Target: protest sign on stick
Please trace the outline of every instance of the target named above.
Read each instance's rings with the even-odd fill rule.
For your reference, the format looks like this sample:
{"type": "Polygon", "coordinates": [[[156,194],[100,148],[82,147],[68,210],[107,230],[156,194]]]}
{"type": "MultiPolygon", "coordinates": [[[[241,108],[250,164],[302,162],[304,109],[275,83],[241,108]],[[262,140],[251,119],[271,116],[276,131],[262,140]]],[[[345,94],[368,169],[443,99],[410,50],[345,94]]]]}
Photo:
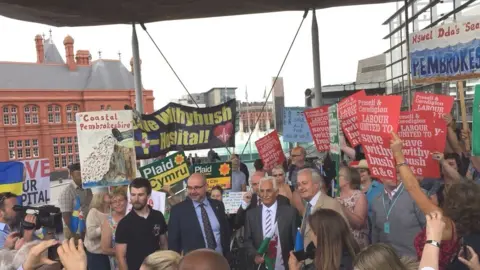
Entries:
{"type": "Polygon", "coordinates": [[[403,140],[403,153],[406,161],[414,174],[418,176],[433,178],[440,178],[440,172],[439,163],[433,159],[432,153],[434,152],[435,146],[434,139],[434,121],[432,112],[420,111],[418,112],[401,112],[400,115],[398,136],[403,140]]]}
{"type": "Polygon", "coordinates": [[[321,152],[325,152],[329,151],[330,147],[329,121],[329,110],[328,112],[329,105],[324,106],[310,109],[304,111],[306,119],[312,135],[317,151],[321,152]]]}
{"type": "Polygon", "coordinates": [[[447,132],[447,124],[443,118],[445,114],[449,114],[453,106],[454,98],[450,96],[434,94],[419,92],[415,92],[414,98],[412,106],[412,111],[428,111],[433,112],[434,124],[435,150],[443,153],[445,149],[446,144],[447,132]]]}
{"type": "Polygon", "coordinates": [[[346,137],[350,143],[352,148],[360,144],[360,135],[357,124],[358,109],[357,102],[358,98],[367,96],[364,90],[362,90],[354,94],[345,98],[338,103],[338,119],[340,120],[341,128],[346,137]]]}
{"type": "Polygon", "coordinates": [[[285,156],[283,152],[282,148],[277,131],[276,130],[263,137],[255,142],[259,155],[262,160],[264,165],[264,169],[268,171],[277,165],[282,165],[285,160],[285,156]]]}
{"type": "Polygon", "coordinates": [[[361,143],[365,153],[370,168],[371,176],[381,179],[396,179],[396,164],[390,148],[391,132],[397,132],[400,109],[402,99],[401,96],[366,96],[358,99],[358,123],[361,139],[361,143]]]}

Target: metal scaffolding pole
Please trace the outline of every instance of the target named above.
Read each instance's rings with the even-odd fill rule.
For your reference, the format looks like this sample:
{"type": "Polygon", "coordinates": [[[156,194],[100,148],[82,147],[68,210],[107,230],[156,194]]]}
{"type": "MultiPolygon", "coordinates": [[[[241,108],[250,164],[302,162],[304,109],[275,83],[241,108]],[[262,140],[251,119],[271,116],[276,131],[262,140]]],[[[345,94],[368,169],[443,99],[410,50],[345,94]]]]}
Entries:
{"type": "Polygon", "coordinates": [[[315,87],[314,96],[314,107],[322,106],[323,103],[322,98],[321,72],[320,63],[320,55],[319,34],[315,8],[312,11],[313,14],[312,19],[312,51],[313,61],[314,83],[314,89],[315,87]]]}
{"type": "MultiPolygon", "coordinates": [[[[141,75],[140,58],[138,41],[135,24],[136,23],[132,23],[132,46],[133,68],[134,81],[135,93],[135,100],[136,106],[134,109],[140,113],[144,113],[143,100],[143,89],[141,75]]],[[[141,166],[147,165],[145,160],[140,161],[141,166]]]]}
{"type": "Polygon", "coordinates": [[[409,2],[410,1],[406,0],[404,1],[405,9],[405,34],[406,32],[405,41],[407,53],[407,70],[408,86],[407,93],[408,103],[407,101],[408,110],[411,110],[412,93],[411,92],[412,85],[411,74],[411,69],[410,48],[410,35],[409,30],[410,32],[409,25],[409,16],[408,14],[409,2]]]}
{"type": "Polygon", "coordinates": [[[141,113],[144,113],[143,104],[143,89],[141,76],[140,59],[138,40],[136,30],[135,23],[133,23],[132,26],[132,48],[133,64],[134,82],[135,92],[136,110],[141,113]]]}

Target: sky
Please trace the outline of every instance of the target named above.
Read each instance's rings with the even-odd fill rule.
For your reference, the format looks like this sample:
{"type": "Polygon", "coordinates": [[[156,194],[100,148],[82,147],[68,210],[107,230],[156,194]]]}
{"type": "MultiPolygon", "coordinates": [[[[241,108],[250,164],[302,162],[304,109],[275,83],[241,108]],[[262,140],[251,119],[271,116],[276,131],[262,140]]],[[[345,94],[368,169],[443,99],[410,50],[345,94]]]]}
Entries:
{"type": "MultiPolygon", "coordinates": [[[[238,87],[236,99],[245,100],[245,91],[247,87],[249,101],[261,101],[266,87],[270,90],[271,80],[278,71],[302,18],[303,12],[282,12],[274,13],[161,22],[146,24],[147,29],[154,39],[190,92],[195,93],[203,92],[215,87],[238,87]]],[[[321,68],[322,85],[352,83],[356,77],[358,60],[380,54],[388,49],[388,42],[382,38],[388,33],[388,27],[381,24],[395,11],[395,3],[345,7],[316,10],[319,27],[321,68]]],[[[132,53],[131,44],[131,25],[119,25],[88,27],[54,27],[0,17],[0,28],[3,40],[0,52],[0,61],[36,62],[35,35],[44,33],[48,37],[51,28],[54,42],[64,58],[65,53],[62,39],[68,34],[75,40],[74,50],[89,50],[94,60],[99,58],[99,50],[103,59],[118,59],[120,51],[122,61],[129,70],[132,53]]],[[[311,39],[311,12],[302,27],[280,76],[284,78],[286,106],[304,106],[304,90],[313,86],[313,69],[311,39]]],[[[158,109],[173,100],[187,94],[142,28],[137,27],[142,68],[142,79],[144,88],[154,90],[155,108],[158,109]]]]}

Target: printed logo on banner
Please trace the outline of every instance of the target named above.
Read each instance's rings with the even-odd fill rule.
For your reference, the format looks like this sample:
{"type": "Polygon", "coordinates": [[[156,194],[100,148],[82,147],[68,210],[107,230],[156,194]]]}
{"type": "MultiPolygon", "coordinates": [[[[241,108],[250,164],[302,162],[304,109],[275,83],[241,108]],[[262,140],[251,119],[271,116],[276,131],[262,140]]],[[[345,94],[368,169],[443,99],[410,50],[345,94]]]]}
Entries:
{"type": "Polygon", "coordinates": [[[280,138],[276,130],[256,141],[255,144],[258,151],[259,155],[263,162],[265,170],[269,170],[278,165],[282,165],[285,160],[285,156],[279,139],[280,138]]]}
{"type": "Polygon", "coordinates": [[[26,206],[33,205],[37,205],[48,204],[50,201],[50,165],[48,159],[35,159],[33,160],[26,160],[20,161],[24,164],[25,172],[25,180],[23,184],[22,205],[26,206]]]}
{"type": "Polygon", "coordinates": [[[171,186],[176,184],[189,177],[190,173],[187,163],[187,159],[184,152],[178,152],[162,159],[146,165],[140,168],[139,170],[142,176],[143,177],[149,179],[153,190],[160,191],[163,186],[167,185],[171,186]]]}
{"type": "Polygon", "coordinates": [[[372,176],[380,179],[390,179],[397,180],[395,163],[390,146],[391,132],[397,132],[400,110],[402,99],[400,96],[366,96],[358,99],[358,122],[361,139],[361,143],[365,153],[370,169],[372,176]]]}
{"type": "Polygon", "coordinates": [[[330,142],[329,119],[329,104],[321,107],[305,110],[305,116],[311,132],[316,147],[319,152],[328,152],[330,148],[330,142]]]}
{"type": "Polygon", "coordinates": [[[401,112],[400,114],[398,135],[403,141],[403,153],[406,161],[413,173],[417,176],[436,178],[440,178],[440,172],[439,163],[434,159],[432,154],[434,151],[435,145],[433,113],[431,112],[422,111],[420,112],[401,112]]]}
{"type": "Polygon", "coordinates": [[[360,135],[357,124],[357,120],[358,114],[357,116],[358,109],[357,105],[358,101],[358,98],[365,97],[366,95],[365,91],[362,90],[354,94],[345,98],[338,103],[338,118],[340,121],[340,125],[345,135],[353,148],[354,147],[360,144],[360,135]]]}
{"type": "Polygon", "coordinates": [[[445,114],[449,114],[453,106],[454,98],[450,96],[434,94],[420,92],[416,92],[413,100],[412,107],[412,111],[422,111],[433,112],[434,127],[435,147],[435,151],[444,152],[446,144],[447,130],[447,124],[443,118],[445,114]]]}
{"type": "Polygon", "coordinates": [[[208,189],[210,189],[218,185],[219,185],[224,189],[231,189],[232,187],[231,179],[232,175],[232,162],[221,162],[219,163],[210,163],[194,164],[192,167],[192,173],[198,173],[202,174],[206,177],[207,181],[208,189]]]}

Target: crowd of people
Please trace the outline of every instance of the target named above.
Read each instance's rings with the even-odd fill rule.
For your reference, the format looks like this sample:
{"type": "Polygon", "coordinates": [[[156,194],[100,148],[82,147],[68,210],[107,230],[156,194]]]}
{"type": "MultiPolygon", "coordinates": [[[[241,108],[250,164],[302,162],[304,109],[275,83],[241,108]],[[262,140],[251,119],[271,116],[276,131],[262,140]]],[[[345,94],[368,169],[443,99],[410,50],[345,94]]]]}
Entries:
{"type": "MultiPolygon", "coordinates": [[[[433,153],[441,168],[441,179],[423,179],[413,174],[403,154],[403,141],[392,132],[390,146],[397,169],[397,179],[373,179],[369,165],[358,148],[349,147],[345,141],[341,142],[342,153],[353,162],[342,162],[337,176],[339,196],[331,197],[328,172],[336,165],[325,161],[323,169],[307,162],[305,149],[297,146],[291,150],[289,164],[279,164],[267,172],[260,159],[254,163],[255,172],[248,172],[238,155],[232,155],[232,190],[245,192],[236,214],[227,214],[222,199],[225,192],[220,186],[209,188],[204,175],[195,173],[187,179],[187,198],[183,200],[173,197],[168,200],[172,207],[168,219],[162,213],[151,208],[148,203],[152,190],[148,179],[140,178],[133,179],[129,187],[114,188],[109,192],[94,193],[81,187],[80,168],[77,163],[69,168],[73,181],[61,194],[59,203],[64,223],[64,242],[60,243],[47,234],[41,241],[28,229],[16,230],[19,218],[13,207],[17,202],[16,196],[10,193],[0,193],[0,269],[65,269],[176,270],[180,269],[217,270],[231,269],[320,270],[371,270],[375,269],[412,270],[480,269],[480,157],[471,156],[463,141],[471,141],[470,130],[463,130],[458,134],[451,119],[447,115],[448,133],[445,153],[433,153]],[[86,227],[74,226],[82,214],[86,219],[86,227]],[[58,259],[50,258],[51,246],[58,252],[58,259]],[[133,209],[127,212],[128,197],[133,209]]],[[[21,223],[36,223],[35,216],[25,215],[21,223]]]]}

